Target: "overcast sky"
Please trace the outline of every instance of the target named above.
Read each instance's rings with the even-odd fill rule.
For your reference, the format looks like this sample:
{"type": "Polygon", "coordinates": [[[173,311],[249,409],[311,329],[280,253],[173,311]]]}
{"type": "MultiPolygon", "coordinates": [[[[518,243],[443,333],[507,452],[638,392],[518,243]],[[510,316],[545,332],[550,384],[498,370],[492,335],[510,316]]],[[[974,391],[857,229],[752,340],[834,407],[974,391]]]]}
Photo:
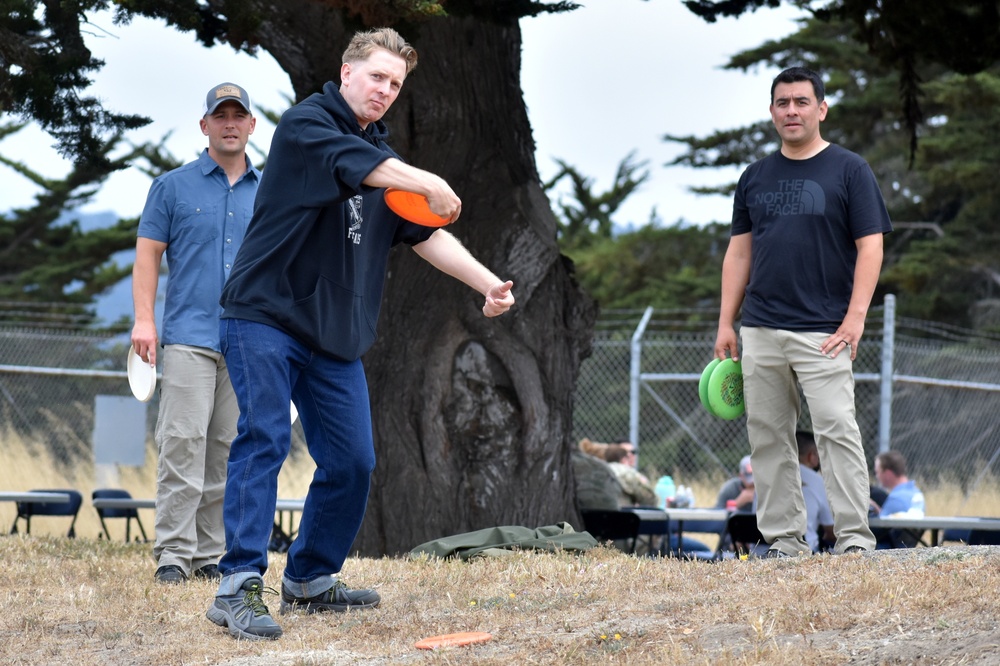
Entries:
{"type": "MultiPolygon", "coordinates": [[[[767,118],[768,88],[776,71],[730,72],[720,69],[731,54],[793,32],[799,12],[793,9],[762,10],[748,16],[707,24],[689,12],[679,0],[582,0],[583,7],[571,13],[523,19],[522,85],[537,147],[536,161],[542,179],[556,172],[555,158],[561,158],[595,180],[599,189],[609,186],[618,163],[633,150],[638,160],[648,160],[652,177],[629,201],[618,218],[619,223],[644,223],[653,207],[667,224],[682,219],[695,223],[729,220],[731,203],[726,197],[696,197],[685,192],[687,186],[733,180],[737,172],[713,174],[662,165],[681,152],[681,146],[662,142],[663,134],[701,135],[767,118]]],[[[266,52],[254,59],[223,46],[207,51],[186,35],[153,21],[138,19],[128,26],[114,27],[109,14],[94,15],[88,45],[107,64],[96,77],[92,93],[117,112],[142,114],[154,119],[150,125],[129,135],[132,141],[156,140],[172,131],[168,146],[178,157],[193,159],[207,143],[198,126],[204,94],[216,84],[230,79],[248,88],[254,103],[276,110],[285,108],[292,89],[287,76],[266,52]]],[[[31,126],[0,143],[0,155],[19,160],[46,176],[64,176],[70,168],[53,150],[51,137],[31,126]]],[[[113,175],[84,210],[93,212],[111,210],[124,217],[140,214],[150,182],[146,176],[132,169],[113,175]]],[[[0,164],[0,210],[31,205],[37,189],[15,172],[0,164]]],[[[261,118],[252,142],[263,152],[268,148],[273,127],[261,118]]],[[[392,125],[392,110],[385,119],[392,125]]]]}

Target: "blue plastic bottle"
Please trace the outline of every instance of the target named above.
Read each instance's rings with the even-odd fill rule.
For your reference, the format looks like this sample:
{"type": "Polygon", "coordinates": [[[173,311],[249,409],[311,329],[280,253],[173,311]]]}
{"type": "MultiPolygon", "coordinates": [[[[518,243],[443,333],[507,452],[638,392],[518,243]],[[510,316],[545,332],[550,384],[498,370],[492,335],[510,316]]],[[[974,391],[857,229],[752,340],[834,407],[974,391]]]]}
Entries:
{"type": "Polygon", "coordinates": [[[660,477],[654,489],[658,497],[661,507],[667,508],[668,504],[675,496],[676,490],[674,482],[671,476],[664,475],[660,477]]]}

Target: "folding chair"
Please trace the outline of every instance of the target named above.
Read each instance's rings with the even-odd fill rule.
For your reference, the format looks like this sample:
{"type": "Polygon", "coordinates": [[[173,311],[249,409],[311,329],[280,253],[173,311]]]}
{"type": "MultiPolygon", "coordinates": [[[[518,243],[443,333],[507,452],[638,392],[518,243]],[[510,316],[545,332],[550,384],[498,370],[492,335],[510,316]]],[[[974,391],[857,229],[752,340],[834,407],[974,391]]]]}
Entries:
{"type": "Polygon", "coordinates": [[[634,553],[641,523],[641,517],[636,513],[629,511],[585,510],[581,513],[586,531],[599,541],[626,541],[625,552],[634,553]]]}
{"type": "MultiPolygon", "coordinates": [[[[147,543],[148,539],[136,508],[107,508],[95,507],[100,520],[103,532],[102,536],[110,540],[112,538],[105,519],[125,519],[125,542],[131,541],[131,523],[134,518],[142,537],[142,541],[147,543]]],[[[99,499],[132,499],[131,493],[123,489],[106,489],[95,489],[92,494],[92,500],[99,499]]]]}
{"type": "Polygon", "coordinates": [[[22,519],[25,521],[25,534],[30,534],[32,516],[68,516],[72,517],[67,536],[69,538],[75,538],[75,524],[78,512],[82,503],[82,496],[77,490],[59,489],[39,489],[31,492],[47,492],[64,493],[69,496],[70,501],[66,503],[17,502],[17,514],[9,534],[16,534],[18,530],[18,521],[22,519]]]}
{"type": "Polygon", "coordinates": [[[727,520],[726,529],[734,548],[738,554],[756,554],[761,547],[766,548],[767,544],[757,525],[756,513],[732,513],[727,520]]]}

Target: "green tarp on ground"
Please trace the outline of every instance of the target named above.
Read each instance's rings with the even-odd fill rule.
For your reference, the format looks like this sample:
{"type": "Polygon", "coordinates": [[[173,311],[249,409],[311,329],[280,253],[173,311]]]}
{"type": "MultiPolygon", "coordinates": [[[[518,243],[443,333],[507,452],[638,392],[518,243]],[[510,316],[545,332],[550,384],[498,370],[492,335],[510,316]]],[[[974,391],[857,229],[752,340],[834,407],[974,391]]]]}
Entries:
{"type": "Polygon", "coordinates": [[[508,556],[515,550],[584,551],[597,546],[597,541],[588,532],[576,532],[569,523],[561,522],[553,525],[531,528],[520,526],[499,526],[437,539],[420,545],[410,551],[410,558],[418,558],[425,555],[444,558],[455,557],[465,560],[478,556],[508,556]]]}

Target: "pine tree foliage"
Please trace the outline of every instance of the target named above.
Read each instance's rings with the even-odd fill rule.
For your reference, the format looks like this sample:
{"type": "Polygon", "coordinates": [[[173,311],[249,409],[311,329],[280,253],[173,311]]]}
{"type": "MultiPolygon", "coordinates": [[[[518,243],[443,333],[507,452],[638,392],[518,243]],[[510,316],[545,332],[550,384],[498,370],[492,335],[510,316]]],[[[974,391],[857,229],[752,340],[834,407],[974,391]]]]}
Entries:
{"type": "Polygon", "coordinates": [[[628,224],[619,217],[620,206],[649,176],[645,162],[637,162],[633,152],[619,163],[613,183],[607,191],[595,191],[594,180],[561,160],[557,160],[561,170],[544,185],[553,201],[560,224],[560,249],[574,261],[576,276],[589,295],[594,298],[603,310],[629,310],[652,306],[658,309],[717,307],[722,258],[728,241],[728,225],[716,224],[701,227],[686,225],[682,220],[664,228],[653,209],[647,223],[640,225],[628,224]],[[570,197],[552,195],[553,187],[563,178],[569,178],[574,186],[570,197]]]}
{"type": "MultiPolygon", "coordinates": [[[[918,139],[918,130],[925,118],[920,101],[922,94],[922,70],[929,66],[940,66],[960,74],[974,74],[990,67],[1000,59],[1000,3],[994,0],[913,0],[890,2],[883,0],[785,0],[785,4],[796,6],[812,12],[815,17],[824,21],[841,21],[852,28],[846,36],[865,45],[872,56],[881,64],[892,69],[897,74],[901,108],[900,118],[908,132],[911,159],[915,155],[918,139]]],[[[684,4],[693,12],[711,23],[721,16],[735,17],[765,7],[779,7],[781,0],[684,0],[684,4]]]]}
{"type": "Polygon", "coordinates": [[[89,28],[86,15],[109,8],[110,0],[69,0],[41,2],[37,0],[0,0],[0,112],[36,121],[57,140],[60,153],[86,169],[91,168],[90,162],[98,162],[97,168],[109,168],[106,146],[109,137],[148,124],[149,119],[141,116],[120,114],[105,109],[100,100],[84,93],[91,82],[89,77],[103,66],[103,61],[93,57],[85,42],[84,35],[89,28]]]}
{"type": "MultiPolygon", "coordinates": [[[[116,253],[134,248],[139,217],[123,218],[104,228],[84,230],[79,223],[79,209],[88,203],[111,174],[132,164],[152,178],[181,164],[164,150],[163,143],[132,145],[123,151],[118,148],[124,143],[119,135],[102,144],[98,158],[75,164],[64,178],[47,178],[25,164],[0,155],[0,162],[41,189],[33,205],[0,213],[0,311],[5,322],[48,327],[82,327],[97,324],[93,299],[131,274],[131,264],[120,265],[110,258],[116,253]]],[[[24,128],[23,123],[0,124],[0,140],[24,128]]]]}
{"type": "Polygon", "coordinates": [[[718,305],[722,259],[728,243],[728,225],[717,223],[700,227],[677,223],[666,227],[651,224],[616,235],[614,239],[604,239],[570,253],[576,266],[578,280],[604,310],[641,309],[650,306],[660,309],[695,308],[712,308],[718,305]]]}
{"type": "Polygon", "coordinates": [[[571,255],[575,249],[587,247],[599,239],[611,239],[613,234],[613,217],[625,200],[649,179],[649,172],[645,169],[647,161],[636,162],[634,152],[628,155],[619,163],[611,188],[604,193],[594,193],[594,180],[583,175],[576,169],[562,160],[555,160],[560,168],[556,175],[542,185],[544,190],[551,191],[562,179],[569,179],[572,185],[572,198],[557,197],[555,204],[559,225],[559,237],[561,249],[571,255]]]}
{"type": "MultiPolygon", "coordinates": [[[[0,213],[0,301],[4,302],[4,320],[27,321],[49,325],[85,325],[93,322],[93,298],[128,274],[131,267],[121,267],[107,260],[115,252],[135,246],[136,219],[120,220],[112,227],[84,232],[72,212],[88,201],[111,173],[122,168],[142,152],[138,148],[119,156],[111,157],[121,140],[116,136],[101,146],[96,159],[76,164],[64,178],[46,178],[22,163],[0,156],[0,161],[42,189],[33,206],[0,213]]],[[[8,124],[0,127],[0,138],[20,129],[22,125],[8,124]]]]}
{"type": "MultiPolygon", "coordinates": [[[[959,74],[938,63],[926,62],[918,73],[924,83],[924,107],[928,120],[920,129],[918,149],[911,159],[909,133],[901,119],[906,101],[899,96],[899,72],[878,58],[851,37],[853,26],[846,19],[806,20],[796,33],[734,55],[726,67],[737,69],[765,66],[776,71],[794,65],[808,65],[825,75],[831,108],[823,129],[824,137],[865,156],[880,182],[896,231],[886,239],[886,254],[880,292],[892,291],[905,296],[899,300],[901,315],[973,326],[972,314],[978,302],[996,297],[1000,282],[1000,256],[995,251],[997,236],[995,220],[1000,216],[1000,201],[990,183],[1000,171],[997,81],[1000,68],[993,66],[975,75],[959,74]]],[[[701,168],[743,166],[777,149],[779,138],[768,120],[748,127],[719,130],[707,136],[666,136],[665,140],[683,143],[687,150],[671,163],[701,168]]],[[[731,193],[735,182],[699,191],[731,193]]],[[[767,103],[767,90],[763,90],[762,109],[767,103]]]]}

